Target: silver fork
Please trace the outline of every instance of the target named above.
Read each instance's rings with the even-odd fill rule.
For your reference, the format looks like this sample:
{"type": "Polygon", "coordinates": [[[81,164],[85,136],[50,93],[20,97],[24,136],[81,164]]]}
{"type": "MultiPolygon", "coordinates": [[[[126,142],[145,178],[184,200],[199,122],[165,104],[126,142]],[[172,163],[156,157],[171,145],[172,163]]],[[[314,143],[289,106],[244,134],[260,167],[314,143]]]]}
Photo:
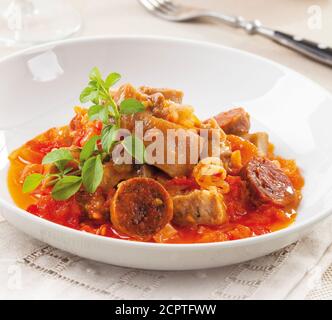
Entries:
{"type": "Polygon", "coordinates": [[[201,18],[212,18],[236,28],[242,28],[249,34],[258,34],[266,37],[284,46],[294,50],[316,61],[332,66],[332,48],[325,45],[314,42],[279,31],[262,26],[261,22],[258,20],[249,21],[239,16],[226,15],[218,12],[190,7],[177,4],[170,0],[138,0],[148,11],[158,17],[169,21],[178,22],[182,22],[194,20],[201,18]]]}

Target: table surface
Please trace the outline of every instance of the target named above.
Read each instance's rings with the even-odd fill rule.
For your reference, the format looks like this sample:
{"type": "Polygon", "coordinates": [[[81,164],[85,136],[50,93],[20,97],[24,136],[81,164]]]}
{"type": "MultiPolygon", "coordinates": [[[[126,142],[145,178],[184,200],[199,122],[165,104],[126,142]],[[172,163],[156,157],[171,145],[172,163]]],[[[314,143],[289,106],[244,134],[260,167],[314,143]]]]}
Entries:
{"type": "MultiPolygon", "coordinates": [[[[163,21],[152,16],[141,7],[136,0],[100,0],[96,1],[82,0],[70,0],[73,4],[82,14],[84,24],[82,29],[75,37],[101,35],[123,35],[127,34],[168,36],[207,41],[217,43],[251,52],[270,59],[287,66],[301,73],[332,92],[332,85],[331,68],[317,63],[259,36],[249,36],[242,30],[233,29],[227,26],[216,23],[186,23],[180,24],[163,21]]],[[[276,1],[256,0],[225,0],[221,1],[211,0],[182,0],[182,2],[197,6],[218,10],[225,13],[240,15],[249,19],[259,19],[267,26],[314,40],[332,46],[332,0],[280,0],[276,1]]],[[[17,48],[0,47],[0,58],[19,50],[17,48]]],[[[325,274],[325,278],[328,278],[327,284],[332,292],[332,265],[325,274]]],[[[313,290],[314,299],[321,292],[320,288],[317,292],[313,290]]]]}

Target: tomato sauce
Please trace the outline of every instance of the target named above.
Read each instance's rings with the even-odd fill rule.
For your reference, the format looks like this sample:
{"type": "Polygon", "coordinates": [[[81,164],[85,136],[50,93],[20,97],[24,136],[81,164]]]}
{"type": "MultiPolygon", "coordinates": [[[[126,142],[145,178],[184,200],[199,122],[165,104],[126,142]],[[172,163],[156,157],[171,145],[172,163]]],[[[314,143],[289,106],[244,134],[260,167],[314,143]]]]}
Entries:
{"type": "MultiPolygon", "coordinates": [[[[101,127],[97,123],[86,132],[76,124],[74,119],[70,126],[80,133],[73,138],[67,132],[70,127],[64,127],[60,129],[52,129],[28,142],[10,155],[10,165],[8,177],[8,184],[9,190],[16,204],[21,208],[35,215],[61,225],[86,232],[108,237],[129,240],[134,240],[115,230],[109,220],[96,222],[84,215],[75,196],[66,201],[56,201],[52,198],[50,188],[38,189],[31,194],[23,194],[22,187],[25,177],[32,173],[42,171],[41,162],[44,156],[54,148],[76,145],[80,146],[91,134],[99,134],[101,127]]],[[[230,188],[230,192],[224,195],[229,222],[220,226],[179,227],[174,225],[170,225],[161,231],[152,241],[167,243],[192,243],[215,242],[241,239],[269,233],[289,226],[296,218],[296,208],[301,198],[301,191],[304,181],[294,161],[280,158],[274,158],[271,153],[270,160],[278,160],[282,169],[290,178],[296,191],[298,201],[288,208],[281,208],[271,205],[263,205],[258,208],[252,206],[247,199],[245,182],[235,172],[228,176],[226,180],[230,188]]],[[[167,190],[189,191],[200,188],[193,179],[184,177],[170,180],[166,182],[167,190]]],[[[246,161],[257,152],[251,143],[243,143],[242,139],[233,136],[229,139],[233,150],[240,150],[243,159],[246,161]]]]}

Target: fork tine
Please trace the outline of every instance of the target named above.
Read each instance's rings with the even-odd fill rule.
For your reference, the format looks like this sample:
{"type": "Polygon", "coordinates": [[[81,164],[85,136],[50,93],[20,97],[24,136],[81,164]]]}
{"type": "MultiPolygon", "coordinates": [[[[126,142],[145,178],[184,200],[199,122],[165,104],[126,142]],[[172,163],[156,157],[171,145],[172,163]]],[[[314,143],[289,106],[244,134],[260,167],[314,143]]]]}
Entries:
{"type": "Polygon", "coordinates": [[[153,12],[157,11],[156,10],[156,5],[150,0],[139,0],[139,3],[140,1],[142,5],[150,11],[153,12]]]}
{"type": "Polygon", "coordinates": [[[153,10],[154,12],[155,8],[153,4],[151,4],[149,0],[139,0],[140,3],[147,9],[152,12],[153,10]]]}
{"type": "Polygon", "coordinates": [[[154,0],[157,2],[163,7],[168,10],[171,11],[176,11],[178,9],[176,5],[171,1],[167,0],[154,0]]]}
{"type": "Polygon", "coordinates": [[[163,19],[168,20],[175,21],[179,21],[178,17],[177,16],[179,12],[180,7],[179,6],[172,3],[172,1],[167,0],[168,4],[166,6],[166,1],[164,0],[139,0],[140,3],[148,10],[153,14],[158,16],[163,19]]]}
{"type": "Polygon", "coordinates": [[[170,10],[162,5],[156,0],[145,0],[147,1],[151,2],[150,3],[154,8],[154,10],[160,12],[158,13],[166,14],[166,15],[170,13],[170,10]]]}

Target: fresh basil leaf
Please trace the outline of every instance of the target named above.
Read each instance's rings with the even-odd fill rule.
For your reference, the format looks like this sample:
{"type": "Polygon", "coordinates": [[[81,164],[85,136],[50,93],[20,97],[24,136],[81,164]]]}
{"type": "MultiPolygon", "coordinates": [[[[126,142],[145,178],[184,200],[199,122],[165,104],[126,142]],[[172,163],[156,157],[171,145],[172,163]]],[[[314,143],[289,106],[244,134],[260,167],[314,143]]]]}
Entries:
{"type": "Polygon", "coordinates": [[[73,160],[73,157],[71,153],[68,149],[66,149],[60,148],[62,149],[57,149],[49,153],[43,158],[42,163],[42,164],[46,164],[53,163],[61,161],[68,161],[73,160]]]}
{"type": "Polygon", "coordinates": [[[81,103],[86,103],[93,100],[97,99],[99,94],[97,89],[92,87],[86,87],[81,93],[79,98],[81,103]]]}
{"type": "Polygon", "coordinates": [[[110,73],[107,77],[105,81],[105,85],[107,89],[108,89],[115,84],[121,79],[121,75],[117,73],[113,72],[115,73],[110,73]]]}
{"type": "Polygon", "coordinates": [[[80,156],[80,161],[85,161],[93,155],[93,153],[96,149],[96,144],[97,142],[100,138],[100,136],[94,136],[88,140],[84,145],[81,151],[80,156]]]}
{"type": "Polygon", "coordinates": [[[26,178],[23,185],[23,190],[22,188],[23,193],[29,193],[35,190],[41,183],[44,178],[45,177],[41,174],[35,173],[26,177],[26,178]]]}
{"type": "Polygon", "coordinates": [[[108,123],[107,122],[109,118],[109,112],[108,107],[100,105],[93,105],[95,106],[91,106],[88,111],[88,116],[90,121],[96,120],[100,120],[104,123],[108,123]]]}
{"type": "Polygon", "coordinates": [[[98,68],[96,67],[94,67],[90,72],[89,77],[91,81],[95,81],[100,82],[100,81],[102,78],[101,74],[98,68]]]}
{"type": "Polygon", "coordinates": [[[87,192],[92,193],[94,193],[100,184],[102,180],[103,176],[103,167],[100,154],[98,156],[90,158],[85,162],[83,167],[82,170],[82,174],[83,184],[87,192]]]}
{"type": "Polygon", "coordinates": [[[55,184],[53,189],[52,192],[52,196],[55,200],[62,201],[69,199],[71,197],[78,192],[82,184],[82,180],[81,177],[73,176],[65,176],[55,184]]]}
{"type": "Polygon", "coordinates": [[[103,129],[102,134],[101,142],[103,150],[108,154],[116,141],[117,131],[118,133],[118,127],[115,125],[111,126],[107,126],[103,129]]]}
{"type": "Polygon", "coordinates": [[[125,138],[121,143],[122,143],[125,149],[132,157],[136,159],[136,163],[141,164],[145,163],[145,151],[146,153],[145,147],[143,141],[135,136],[131,135],[125,138]]]}
{"type": "Polygon", "coordinates": [[[139,101],[135,99],[131,98],[128,99],[124,100],[123,100],[120,105],[120,113],[123,114],[131,114],[141,112],[145,110],[145,108],[143,104],[139,101]]]}

